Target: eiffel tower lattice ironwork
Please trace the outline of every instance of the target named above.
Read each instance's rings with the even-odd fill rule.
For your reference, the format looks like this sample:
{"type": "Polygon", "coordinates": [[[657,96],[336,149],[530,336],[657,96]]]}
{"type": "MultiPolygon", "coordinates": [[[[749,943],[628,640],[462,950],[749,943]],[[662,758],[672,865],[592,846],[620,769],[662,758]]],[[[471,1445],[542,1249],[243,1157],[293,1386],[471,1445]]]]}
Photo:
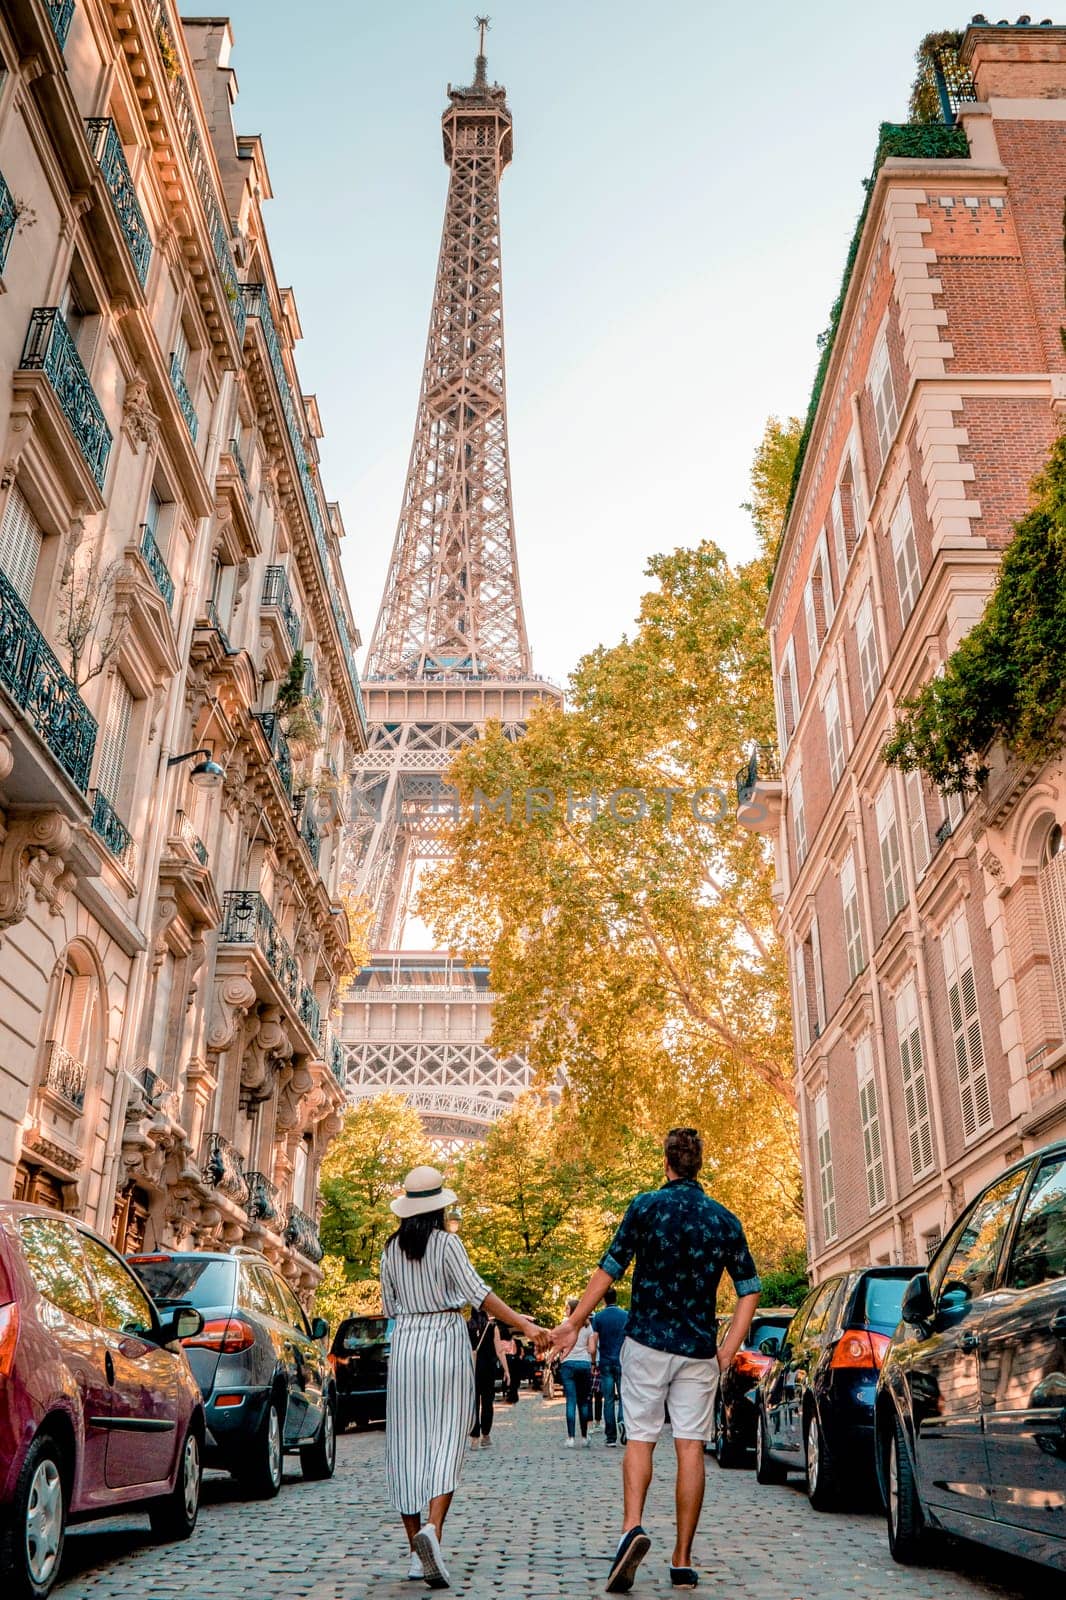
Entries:
{"type": "Polygon", "coordinates": [[[493,719],[517,738],[534,703],[560,694],[532,671],[518,577],[508,455],[498,181],[512,157],[512,120],[503,87],[487,82],[483,18],[473,85],[453,88],[442,120],[444,153],[450,176],[413,446],[389,572],[363,679],[367,702],[368,746],[354,773],[353,813],[347,839],[352,880],[373,906],[372,957],[345,998],[342,1037],[347,1051],[349,1092],[354,1101],[387,1091],[402,1094],[420,1110],[428,1130],[443,1146],[478,1138],[529,1084],[528,1068],[522,1058],[499,1059],[486,1045],[493,1010],[487,972],[462,965],[441,951],[413,948],[410,908],[422,868],[445,855],[453,800],[443,776],[453,756],[493,719]]]}

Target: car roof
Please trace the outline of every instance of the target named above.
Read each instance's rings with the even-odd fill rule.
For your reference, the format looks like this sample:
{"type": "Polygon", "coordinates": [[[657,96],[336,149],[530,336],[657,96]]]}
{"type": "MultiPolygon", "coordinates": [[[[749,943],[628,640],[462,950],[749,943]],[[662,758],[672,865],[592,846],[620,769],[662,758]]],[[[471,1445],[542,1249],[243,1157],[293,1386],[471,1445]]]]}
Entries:
{"type": "Polygon", "coordinates": [[[142,1250],[130,1253],[126,1259],[142,1263],[178,1259],[186,1259],[235,1261],[241,1258],[227,1251],[187,1250],[175,1249],[142,1250]]]}

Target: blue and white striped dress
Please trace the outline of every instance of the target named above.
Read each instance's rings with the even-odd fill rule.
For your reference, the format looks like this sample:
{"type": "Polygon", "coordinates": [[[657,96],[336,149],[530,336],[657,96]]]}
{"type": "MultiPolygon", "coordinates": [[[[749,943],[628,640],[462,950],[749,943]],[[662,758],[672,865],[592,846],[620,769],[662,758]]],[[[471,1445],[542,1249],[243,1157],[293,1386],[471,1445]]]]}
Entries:
{"type": "Polygon", "coordinates": [[[423,1260],[409,1261],[394,1238],[386,1247],[380,1264],[383,1311],[395,1320],[390,1349],[386,1423],[386,1480],[390,1504],[402,1514],[415,1515],[423,1511],[433,1497],[452,1492],[457,1484],[474,1415],[475,1398],[473,1366],[466,1324],[460,1309],[467,1304],[480,1306],[491,1290],[473,1268],[458,1235],[444,1231],[431,1233],[423,1260]]]}

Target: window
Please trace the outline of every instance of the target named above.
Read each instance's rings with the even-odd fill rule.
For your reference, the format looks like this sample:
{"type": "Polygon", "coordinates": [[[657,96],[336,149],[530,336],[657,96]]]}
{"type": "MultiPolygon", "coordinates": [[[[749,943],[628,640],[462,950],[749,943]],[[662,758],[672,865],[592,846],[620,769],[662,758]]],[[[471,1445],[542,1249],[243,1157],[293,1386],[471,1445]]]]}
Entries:
{"type": "Polygon", "coordinates": [[[912,611],[921,587],[921,577],[912,516],[908,493],[904,491],[892,519],[890,533],[902,622],[906,623],[912,611]]]}
{"type": "Polygon", "coordinates": [[[913,979],[908,979],[896,999],[896,1018],[905,1111],[913,1179],[918,1180],[932,1170],[934,1162],[933,1139],[927,1080],[922,1047],[916,986],[913,979]]]}
{"type": "Polygon", "coordinates": [[[1012,1250],[1007,1279],[1008,1286],[1015,1289],[1030,1289],[1047,1282],[1066,1277],[1066,1158],[1059,1156],[1045,1161],[1040,1167],[1026,1200],[1012,1250]]]}
{"type": "Polygon", "coordinates": [[[794,644],[790,637],[787,644],[779,677],[780,713],[782,740],[782,749],[786,748],[788,742],[795,730],[799,706],[794,644]]]}
{"type": "Polygon", "coordinates": [[[35,575],[43,541],[42,531],[18,485],[13,484],[0,525],[0,566],[23,602],[29,606],[35,575]]]}
{"type": "Polygon", "coordinates": [[[36,1287],[43,1297],[66,1314],[88,1322],[95,1322],[97,1314],[94,1295],[79,1243],[79,1236],[72,1225],[52,1217],[33,1216],[22,1218],[19,1223],[21,1254],[36,1287]]]}
{"type": "Polygon", "coordinates": [[[113,684],[103,731],[97,774],[97,789],[113,806],[118,802],[125,765],[126,751],[134,701],[133,696],[124,680],[116,674],[113,684]]]}
{"type": "Polygon", "coordinates": [[[308,1336],[310,1331],[304,1314],[291,1288],[276,1274],[272,1274],[275,1293],[280,1296],[284,1310],[284,1321],[302,1335],[308,1336]]]}
{"type": "Polygon", "coordinates": [[[253,1264],[243,1263],[240,1268],[239,1287],[239,1303],[241,1308],[257,1314],[272,1317],[277,1314],[268,1286],[270,1275],[253,1264]]]}
{"type": "Polygon", "coordinates": [[[853,849],[849,849],[841,865],[840,878],[844,930],[850,980],[854,980],[864,968],[866,963],[862,934],[860,909],[853,849]]]}
{"type": "Polygon", "coordinates": [[[810,988],[815,1000],[815,1020],[816,1036],[820,1035],[825,1029],[827,1017],[820,947],[819,925],[816,917],[814,917],[804,946],[811,980],[810,988]]]}
{"type": "Polygon", "coordinates": [[[83,1109],[91,1059],[95,1057],[103,1011],[98,980],[85,955],[75,947],[68,951],[61,978],[55,1016],[43,1080],[46,1087],[79,1112],[83,1109]]]}
{"type": "MultiPolygon", "coordinates": [[[[823,1239],[827,1242],[836,1237],[837,1227],[834,1174],[827,1100],[827,1092],[823,1089],[815,1098],[815,1124],[823,1230],[823,1239]]],[[[821,1308],[820,1300],[813,1309],[812,1317],[808,1320],[807,1333],[818,1331],[812,1325],[821,1308]]],[[[825,1309],[828,1313],[828,1296],[825,1309]]]]}
{"type": "Polygon", "coordinates": [[[955,1290],[960,1307],[972,1298],[985,1293],[992,1287],[995,1277],[1000,1247],[1026,1173],[1023,1169],[1006,1175],[990,1187],[975,1203],[956,1228],[940,1258],[935,1277],[934,1287],[939,1294],[949,1295],[955,1290]]]}
{"type": "Polygon", "coordinates": [[[833,535],[838,577],[838,587],[842,589],[854,541],[849,546],[848,535],[844,513],[841,486],[837,485],[832,496],[830,506],[830,519],[833,535]]]}
{"type": "Polygon", "coordinates": [[[823,704],[831,783],[836,787],[839,783],[844,771],[845,755],[843,731],[837,685],[835,678],[828,687],[823,704]]]}
{"type": "Polygon", "coordinates": [[[887,339],[883,334],[876,348],[870,370],[869,385],[874,411],[880,461],[884,462],[890,450],[898,423],[898,414],[890,363],[887,339]]]}
{"type": "Polygon", "coordinates": [[[880,680],[880,673],[870,594],[868,588],[861,600],[856,613],[856,638],[859,658],[860,678],[864,711],[868,711],[875,697],[880,680]]]}
{"type": "Polygon", "coordinates": [[[944,810],[944,821],[947,827],[948,836],[957,829],[964,815],[966,802],[964,796],[956,792],[942,795],[944,810]]]}
{"type": "Polygon", "coordinates": [[[309,1162],[309,1152],[306,1137],[298,1142],[293,1155],[292,1195],[293,1203],[302,1208],[306,1203],[309,1162]]]}
{"type": "Polygon", "coordinates": [[[884,1204],[886,1196],[885,1168],[876,1085],[874,1074],[874,1056],[871,1036],[867,1033],[857,1042],[855,1055],[863,1149],[869,1209],[872,1213],[884,1204]]]}
{"type": "Polygon", "coordinates": [[[888,778],[877,796],[875,811],[879,839],[887,917],[890,923],[903,906],[906,897],[901,855],[899,832],[891,778],[888,778]]]}
{"type": "Polygon", "coordinates": [[[965,908],[960,906],[948,921],[941,938],[964,1133],[967,1142],[992,1126],[992,1115],[970,943],[965,908]]]}
{"type": "Polygon", "coordinates": [[[1061,1021],[1066,1025],[1066,854],[1063,829],[1056,823],[1050,830],[1043,848],[1038,876],[1040,895],[1047,932],[1050,961],[1061,1021]]]}
{"type": "Polygon", "coordinates": [[[808,847],[805,818],[802,778],[798,773],[791,784],[790,797],[793,825],[793,833],[797,862],[797,867],[801,866],[806,857],[808,847]]]}
{"type": "Polygon", "coordinates": [[[793,955],[794,982],[797,1035],[801,1056],[805,1054],[811,1043],[810,1019],[804,946],[800,944],[795,949],[793,955]]]}
{"type": "Polygon", "coordinates": [[[796,1005],[801,1051],[805,1053],[812,1041],[820,1036],[826,1025],[826,1012],[818,927],[817,920],[813,919],[807,935],[796,947],[794,960],[796,1005]]]}
{"type": "Polygon", "coordinates": [[[908,826],[916,876],[920,879],[924,874],[931,858],[930,845],[926,814],[923,782],[920,770],[914,769],[905,774],[904,784],[908,826]]]}
{"type": "Polygon", "coordinates": [[[184,376],[188,368],[190,356],[190,345],[183,326],[179,326],[175,336],[174,347],[172,354],[172,364],[184,376]]]}
{"type": "Polygon", "coordinates": [[[815,551],[811,569],[804,591],[804,601],[808,640],[812,670],[826,635],[833,610],[833,592],[827,547],[824,532],[819,538],[815,551]]]}
{"type": "Polygon", "coordinates": [[[88,1234],[80,1233],[80,1242],[96,1286],[100,1305],[99,1323],[103,1328],[150,1339],[155,1325],[150,1301],[132,1274],[112,1251],[88,1234]]]}

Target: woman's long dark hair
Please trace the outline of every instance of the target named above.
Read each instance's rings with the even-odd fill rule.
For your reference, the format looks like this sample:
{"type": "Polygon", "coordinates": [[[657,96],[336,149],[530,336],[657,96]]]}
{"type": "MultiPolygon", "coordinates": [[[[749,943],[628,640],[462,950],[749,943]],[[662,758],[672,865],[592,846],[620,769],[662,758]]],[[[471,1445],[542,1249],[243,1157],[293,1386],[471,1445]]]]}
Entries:
{"type": "Polygon", "coordinates": [[[399,1226],[392,1237],[409,1260],[418,1261],[423,1260],[432,1232],[445,1229],[445,1213],[442,1208],[401,1219],[399,1226]]]}

